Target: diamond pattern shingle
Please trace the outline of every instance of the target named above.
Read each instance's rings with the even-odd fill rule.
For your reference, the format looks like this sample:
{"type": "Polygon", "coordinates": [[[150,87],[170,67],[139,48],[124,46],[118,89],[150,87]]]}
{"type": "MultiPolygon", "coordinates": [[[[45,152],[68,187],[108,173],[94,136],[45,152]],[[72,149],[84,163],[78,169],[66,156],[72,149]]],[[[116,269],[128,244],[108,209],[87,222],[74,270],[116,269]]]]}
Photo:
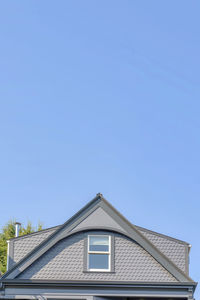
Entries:
{"type": "Polygon", "coordinates": [[[166,256],[184,272],[186,272],[186,262],[185,258],[186,252],[185,254],[186,249],[185,245],[177,241],[168,239],[158,235],[158,234],[151,233],[143,230],[138,230],[150,241],[166,256]]]}
{"type": "Polygon", "coordinates": [[[19,261],[26,255],[42,242],[56,230],[56,228],[52,228],[52,229],[46,231],[42,231],[35,234],[28,235],[21,238],[15,240],[14,243],[14,262],[18,262],[19,261]]]}
{"type": "Polygon", "coordinates": [[[130,281],[143,281],[150,282],[148,281],[161,282],[176,282],[176,279],[139,245],[128,238],[120,234],[115,234],[115,273],[84,273],[83,270],[84,248],[84,239],[87,233],[78,233],[57,243],[40,258],[22,273],[20,274],[18,278],[22,279],[43,279],[66,280],[87,280],[130,281]]]}

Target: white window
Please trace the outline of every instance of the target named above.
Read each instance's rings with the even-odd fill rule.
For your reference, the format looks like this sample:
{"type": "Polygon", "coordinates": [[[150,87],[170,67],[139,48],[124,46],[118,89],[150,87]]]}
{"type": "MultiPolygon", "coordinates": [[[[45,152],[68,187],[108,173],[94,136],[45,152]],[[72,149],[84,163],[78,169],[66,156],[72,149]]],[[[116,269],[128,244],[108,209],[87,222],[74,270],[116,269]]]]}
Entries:
{"type": "Polygon", "coordinates": [[[88,264],[88,270],[91,271],[110,271],[111,267],[110,268],[111,262],[110,256],[111,254],[111,237],[107,235],[89,235],[88,238],[88,260],[87,258],[88,264]]]}

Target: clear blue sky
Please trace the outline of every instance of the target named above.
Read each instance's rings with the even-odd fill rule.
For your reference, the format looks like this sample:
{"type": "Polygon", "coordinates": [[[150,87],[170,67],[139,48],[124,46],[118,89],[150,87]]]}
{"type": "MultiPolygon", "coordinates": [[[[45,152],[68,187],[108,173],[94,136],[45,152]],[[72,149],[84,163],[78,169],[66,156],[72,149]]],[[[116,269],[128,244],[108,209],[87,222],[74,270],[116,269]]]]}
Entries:
{"type": "Polygon", "coordinates": [[[30,219],[35,225],[40,219],[46,228],[62,223],[100,192],[133,223],[192,243],[190,274],[195,281],[199,281],[200,275],[200,216],[200,26],[200,2],[179,0],[157,1],[49,1],[2,1],[0,12],[0,130],[0,196],[1,206],[0,225],[3,226],[9,219],[14,218],[25,224],[30,219]]]}

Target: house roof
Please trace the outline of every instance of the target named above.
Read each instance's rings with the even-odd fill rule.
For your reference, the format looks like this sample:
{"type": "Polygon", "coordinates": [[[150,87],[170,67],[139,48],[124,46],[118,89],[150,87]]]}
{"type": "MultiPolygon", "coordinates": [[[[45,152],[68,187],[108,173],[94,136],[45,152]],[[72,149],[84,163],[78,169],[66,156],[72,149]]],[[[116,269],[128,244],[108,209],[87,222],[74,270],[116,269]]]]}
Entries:
{"type": "MultiPolygon", "coordinates": [[[[134,240],[140,245],[152,256],[171,274],[180,282],[187,282],[194,283],[194,281],[182,271],[167,257],[140,232],[138,227],[132,224],[113,207],[101,194],[97,194],[97,196],[92,200],[71,218],[61,226],[58,226],[54,232],[38,246],[15,265],[7,272],[6,272],[2,278],[7,279],[13,279],[15,278],[43,254],[60,240],[72,234],[72,232],[76,226],[94,211],[99,207],[100,207],[116,221],[126,233],[126,235],[134,240]]],[[[185,242],[180,241],[181,243],[185,242]]]]}

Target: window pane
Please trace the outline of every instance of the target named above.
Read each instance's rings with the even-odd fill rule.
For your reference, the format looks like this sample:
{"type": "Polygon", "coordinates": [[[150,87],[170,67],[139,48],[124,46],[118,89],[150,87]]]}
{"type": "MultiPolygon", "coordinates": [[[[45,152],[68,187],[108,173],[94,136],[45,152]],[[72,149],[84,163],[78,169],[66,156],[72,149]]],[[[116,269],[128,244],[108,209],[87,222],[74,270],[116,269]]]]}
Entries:
{"type": "Polygon", "coordinates": [[[90,236],[89,239],[89,251],[109,251],[109,237],[107,236],[90,236]]]}
{"type": "Polygon", "coordinates": [[[107,254],[89,254],[89,269],[109,269],[109,255],[107,254]]]}

